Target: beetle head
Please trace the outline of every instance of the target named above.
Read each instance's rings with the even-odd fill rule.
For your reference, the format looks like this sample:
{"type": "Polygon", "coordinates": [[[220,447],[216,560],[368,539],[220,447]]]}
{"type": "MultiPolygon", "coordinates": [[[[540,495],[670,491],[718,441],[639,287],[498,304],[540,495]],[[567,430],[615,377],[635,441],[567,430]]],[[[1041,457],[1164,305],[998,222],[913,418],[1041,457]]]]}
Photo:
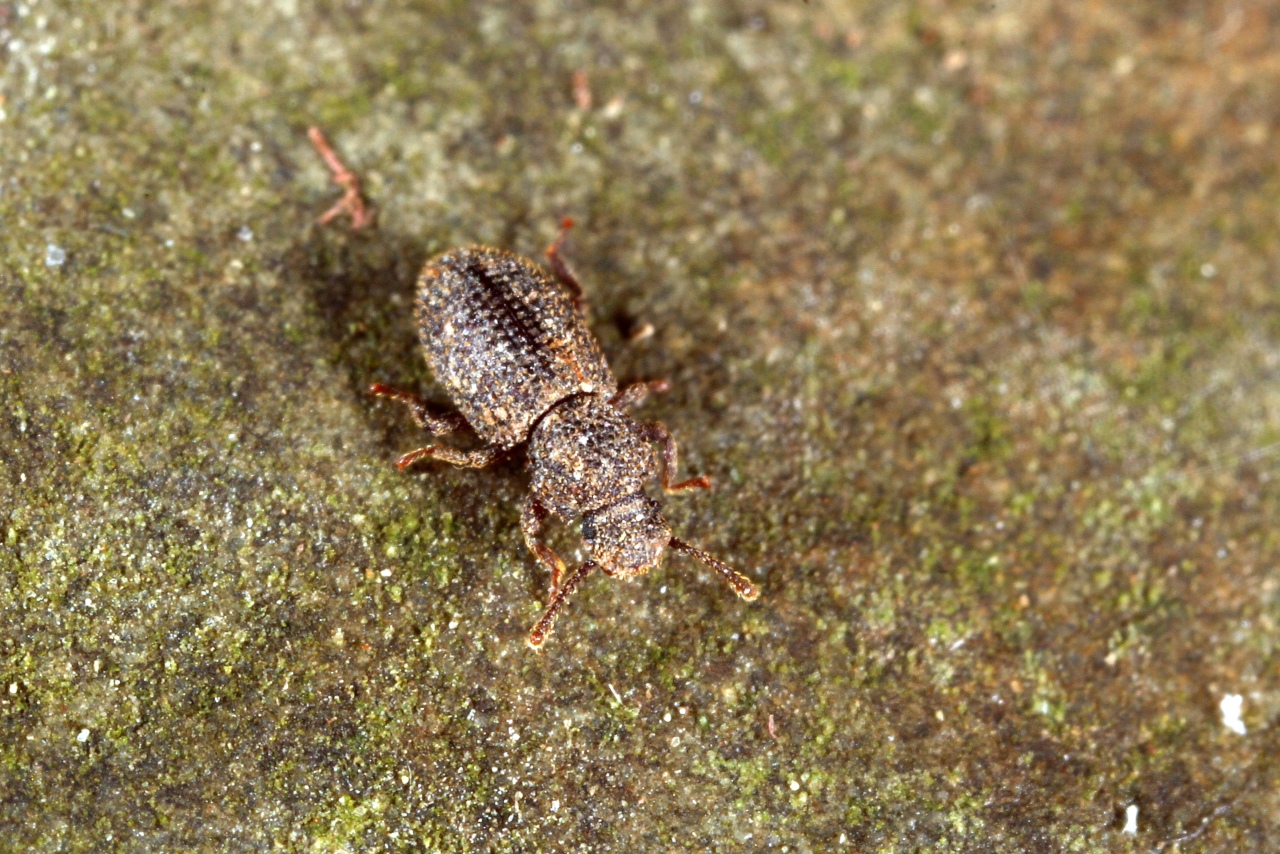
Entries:
{"type": "Polygon", "coordinates": [[[612,504],[584,514],[582,529],[583,540],[590,558],[564,577],[542,617],[530,633],[527,643],[534,649],[540,648],[550,632],[560,610],[589,573],[598,568],[612,577],[629,578],[643,574],[656,565],[667,548],[690,555],[718,572],[738,596],[751,602],[759,596],[759,588],[746,577],[715,557],[673,536],[656,502],[639,492],[612,504]]]}
{"type": "Polygon", "coordinates": [[[638,492],[617,502],[583,515],[582,536],[588,554],[607,574],[617,577],[628,578],[643,574],[657,564],[672,538],[672,532],[662,515],[658,503],[638,492]]]}

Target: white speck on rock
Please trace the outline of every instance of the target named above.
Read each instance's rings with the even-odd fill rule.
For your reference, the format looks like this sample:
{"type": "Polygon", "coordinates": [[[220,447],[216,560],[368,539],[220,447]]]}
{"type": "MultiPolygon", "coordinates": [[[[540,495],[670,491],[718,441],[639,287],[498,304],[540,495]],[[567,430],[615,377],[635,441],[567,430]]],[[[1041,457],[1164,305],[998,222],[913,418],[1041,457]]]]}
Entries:
{"type": "Polygon", "coordinates": [[[83,728],[78,734],[76,738],[78,742],[83,743],[87,742],[90,736],[90,732],[87,728],[83,728]]]}
{"type": "Polygon", "coordinates": [[[243,242],[251,242],[254,236],[253,232],[246,224],[237,231],[237,238],[243,242]]]}
{"type": "Polygon", "coordinates": [[[46,248],[45,263],[47,267],[54,268],[61,267],[65,262],[67,258],[67,253],[63,248],[55,244],[48,244],[46,248]]]}
{"type": "Polygon", "coordinates": [[[1137,805],[1128,805],[1125,810],[1125,824],[1121,832],[1125,834],[1136,835],[1137,831],[1137,820],[1139,809],[1137,805]]]}
{"type": "Polygon", "coordinates": [[[1224,726],[1239,735],[1245,735],[1247,730],[1241,717],[1243,698],[1241,694],[1226,694],[1220,702],[1220,709],[1222,713],[1224,726]]]}

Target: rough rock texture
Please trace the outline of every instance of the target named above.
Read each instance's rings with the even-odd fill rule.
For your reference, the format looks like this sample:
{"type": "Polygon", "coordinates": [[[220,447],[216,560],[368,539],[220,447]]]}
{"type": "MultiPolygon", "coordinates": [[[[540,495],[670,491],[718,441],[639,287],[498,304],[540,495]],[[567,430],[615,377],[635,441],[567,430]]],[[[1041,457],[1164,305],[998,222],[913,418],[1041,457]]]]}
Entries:
{"type": "MultiPolygon", "coordinates": [[[[1242,851],[1280,848],[1280,488],[1280,12],[1266,2],[673,2],[2,2],[0,27],[0,847],[6,850],[872,851],[1242,851]],[[620,380],[670,376],[673,390],[638,411],[671,425],[689,471],[712,475],[718,488],[665,502],[673,527],[763,583],[758,603],[739,602],[710,571],[683,557],[632,583],[589,577],[542,655],[521,643],[542,605],[547,573],[525,551],[517,521],[523,469],[396,471],[391,460],[422,441],[400,407],[365,395],[371,380],[440,396],[413,342],[413,279],[427,256],[475,241],[536,254],[567,213],[580,222],[566,250],[593,301],[593,326],[620,380]],[[380,210],[375,230],[313,223],[339,194],[305,135],[323,125],[380,210]],[[625,332],[645,322],[657,333],[631,346],[625,332]]],[[[561,528],[551,542],[578,560],[574,532],[561,528]]]]}

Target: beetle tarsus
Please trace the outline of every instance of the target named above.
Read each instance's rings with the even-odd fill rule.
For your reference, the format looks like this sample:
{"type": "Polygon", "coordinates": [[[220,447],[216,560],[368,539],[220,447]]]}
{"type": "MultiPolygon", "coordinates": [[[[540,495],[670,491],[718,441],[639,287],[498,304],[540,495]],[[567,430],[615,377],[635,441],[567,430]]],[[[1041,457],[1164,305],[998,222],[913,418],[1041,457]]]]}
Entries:
{"type": "Polygon", "coordinates": [[[431,456],[436,450],[434,446],[420,448],[405,454],[398,458],[395,464],[399,469],[403,470],[418,460],[431,456]]]}

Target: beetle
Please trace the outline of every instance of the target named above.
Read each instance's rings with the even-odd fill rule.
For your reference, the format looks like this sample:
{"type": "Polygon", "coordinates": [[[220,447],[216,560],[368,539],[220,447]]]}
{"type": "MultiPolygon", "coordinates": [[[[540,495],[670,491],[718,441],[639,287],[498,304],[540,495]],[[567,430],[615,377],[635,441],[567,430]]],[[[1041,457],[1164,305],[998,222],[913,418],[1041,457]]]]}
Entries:
{"type": "MultiPolygon", "coordinates": [[[[417,425],[439,437],[469,426],[486,444],[472,452],[439,445],[422,447],[398,458],[399,469],[428,457],[469,469],[486,467],[526,444],[531,475],[530,492],[521,506],[521,526],[527,547],[551,572],[549,603],[526,640],[536,650],[544,643],[565,603],[594,568],[617,578],[633,578],[657,566],[667,548],[690,555],[719,572],[736,594],[751,602],[759,596],[758,587],[727,564],[674,536],[659,507],[643,490],[656,475],[667,494],[711,486],[707,476],[672,483],[678,464],[677,444],[663,423],[634,421],[626,409],[669,387],[665,379],[636,383],[620,388],[586,322],[583,290],[559,252],[572,221],[567,217],[546,252],[552,274],[533,262],[509,252],[480,245],[451,250],[428,261],[419,277],[415,308],[418,337],[427,362],[457,407],[455,412],[437,415],[423,398],[375,382],[369,392],[407,405],[417,425]],[[564,519],[582,517],[582,539],[590,557],[566,576],[566,563],[540,538],[545,520],[552,514],[564,519]],[[652,455],[653,442],[662,445],[661,463],[652,455]]],[[[324,225],[343,212],[349,214],[353,231],[371,224],[374,218],[360,193],[358,176],[344,165],[319,128],[311,127],[307,134],[345,195],[317,220],[324,225]]]]}
{"type": "Polygon", "coordinates": [[[627,410],[652,393],[669,389],[666,380],[639,382],[620,388],[597,342],[587,327],[582,289],[559,252],[572,220],[564,219],[558,236],[545,251],[551,270],[505,250],[479,245],[450,250],[428,261],[418,279],[414,314],[421,348],[433,374],[457,408],[455,412],[438,415],[422,397],[377,383],[370,393],[405,404],[420,427],[439,437],[469,426],[485,444],[470,451],[434,444],[404,454],[396,463],[401,469],[428,458],[467,468],[484,468],[526,445],[531,488],[521,507],[521,528],[528,549],[551,573],[549,602],[526,640],[535,650],[543,645],[564,605],[594,569],[616,578],[638,577],[658,565],[667,548],[690,555],[718,572],[738,596],[751,602],[760,594],[755,584],[723,562],[674,536],[657,502],[644,493],[644,485],[656,476],[667,494],[711,487],[706,476],[675,482],[678,460],[677,444],[663,423],[635,421],[627,410]],[[551,515],[567,520],[581,517],[581,533],[588,559],[572,570],[541,538],[544,524],[551,515]],[[661,460],[654,455],[652,444],[661,445],[661,460]]]}

